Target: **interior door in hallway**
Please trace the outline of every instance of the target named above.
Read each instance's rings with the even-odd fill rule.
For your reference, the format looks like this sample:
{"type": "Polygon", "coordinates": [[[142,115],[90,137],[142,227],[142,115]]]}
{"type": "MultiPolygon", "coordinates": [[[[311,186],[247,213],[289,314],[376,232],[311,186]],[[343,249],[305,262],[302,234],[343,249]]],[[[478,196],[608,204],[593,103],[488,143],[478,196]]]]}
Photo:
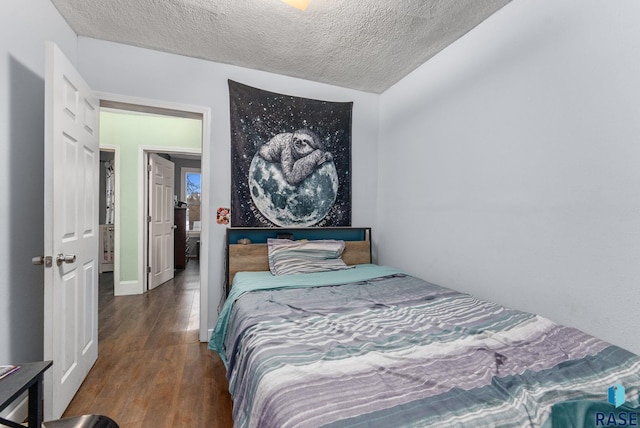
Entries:
{"type": "Polygon", "coordinates": [[[149,192],[149,206],[148,259],[149,272],[148,288],[152,289],[173,278],[174,274],[174,204],[173,200],[175,167],[174,163],[153,153],[149,153],[149,192]]]}
{"type": "Polygon", "coordinates": [[[97,97],[57,46],[49,41],[46,52],[45,105],[45,132],[44,155],[45,164],[44,203],[44,257],[41,261],[45,264],[44,285],[44,360],[53,360],[53,367],[45,373],[44,394],[44,419],[54,419],[60,417],[97,359],[98,347],[98,199],[99,177],[99,102],[97,97]]]}

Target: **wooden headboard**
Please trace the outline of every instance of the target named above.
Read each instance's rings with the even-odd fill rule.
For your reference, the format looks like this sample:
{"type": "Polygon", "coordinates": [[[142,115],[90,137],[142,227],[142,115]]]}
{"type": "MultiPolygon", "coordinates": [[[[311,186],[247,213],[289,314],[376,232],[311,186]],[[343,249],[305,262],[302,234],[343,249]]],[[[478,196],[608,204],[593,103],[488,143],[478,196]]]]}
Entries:
{"type": "Polygon", "coordinates": [[[345,249],[341,257],[347,265],[363,264],[372,263],[371,246],[371,228],[338,227],[340,228],[228,228],[226,236],[227,249],[226,254],[226,285],[227,295],[236,273],[242,271],[269,271],[267,239],[289,234],[294,240],[307,239],[311,240],[326,239],[337,239],[345,241],[345,249]],[[251,244],[238,244],[238,240],[249,239],[251,244]]]}

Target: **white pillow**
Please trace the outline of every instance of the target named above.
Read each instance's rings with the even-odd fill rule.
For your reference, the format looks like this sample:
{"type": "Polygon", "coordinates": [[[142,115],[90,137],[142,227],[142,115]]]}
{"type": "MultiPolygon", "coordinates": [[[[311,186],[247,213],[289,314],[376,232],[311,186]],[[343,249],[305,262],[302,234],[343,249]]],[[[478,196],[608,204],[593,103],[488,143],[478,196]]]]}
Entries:
{"type": "Polygon", "coordinates": [[[345,247],[344,241],[338,240],[305,240],[295,241],[284,239],[275,239],[269,238],[267,242],[268,246],[268,253],[269,265],[271,273],[275,275],[281,275],[329,271],[345,269],[349,268],[341,258],[342,253],[345,247]]]}

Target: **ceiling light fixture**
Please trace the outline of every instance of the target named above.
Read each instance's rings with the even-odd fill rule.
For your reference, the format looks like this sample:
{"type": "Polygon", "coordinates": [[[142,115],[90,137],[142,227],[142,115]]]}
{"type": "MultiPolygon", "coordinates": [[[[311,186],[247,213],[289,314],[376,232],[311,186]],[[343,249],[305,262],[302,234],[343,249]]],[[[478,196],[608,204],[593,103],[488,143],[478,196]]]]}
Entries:
{"type": "Polygon", "coordinates": [[[296,8],[304,11],[308,6],[310,2],[310,0],[280,0],[287,4],[296,8]]]}

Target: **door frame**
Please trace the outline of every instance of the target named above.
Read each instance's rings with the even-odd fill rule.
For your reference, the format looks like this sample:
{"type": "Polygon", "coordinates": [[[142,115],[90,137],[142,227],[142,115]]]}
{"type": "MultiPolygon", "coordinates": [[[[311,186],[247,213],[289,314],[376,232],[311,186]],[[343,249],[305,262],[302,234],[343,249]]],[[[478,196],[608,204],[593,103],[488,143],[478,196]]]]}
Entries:
{"type": "MultiPolygon", "coordinates": [[[[192,114],[200,115],[202,122],[202,133],[200,154],[201,158],[202,195],[201,208],[202,229],[200,239],[201,243],[200,283],[200,317],[199,338],[201,342],[207,342],[208,339],[209,281],[208,277],[209,237],[209,222],[210,214],[209,203],[210,199],[211,161],[211,109],[207,107],[183,104],[142,98],[97,91],[96,94],[100,101],[138,106],[144,111],[160,113],[167,110],[192,114]]],[[[139,266],[136,290],[141,295],[144,291],[146,271],[145,258],[146,254],[143,233],[139,233],[138,242],[139,266]]],[[[143,213],[146,198],[139,198],[139,212],[143,213]]],[[[142,165],[144,147],[140,147],[138,157],[138,165],[142,165]]],[[[139,230],[144,230],[146,221],[139,215],[139,230]]],[[[169,147],[152,147],[153,151],[172,149],[169,147]]],[[[144,179],[140,180],[140,175],[144,174],[145,167],[139,170],[139,183],[142,185],[144,179]]],[[[186,148],[178,148],[183,153],[189,153],[186,148]]]]}

